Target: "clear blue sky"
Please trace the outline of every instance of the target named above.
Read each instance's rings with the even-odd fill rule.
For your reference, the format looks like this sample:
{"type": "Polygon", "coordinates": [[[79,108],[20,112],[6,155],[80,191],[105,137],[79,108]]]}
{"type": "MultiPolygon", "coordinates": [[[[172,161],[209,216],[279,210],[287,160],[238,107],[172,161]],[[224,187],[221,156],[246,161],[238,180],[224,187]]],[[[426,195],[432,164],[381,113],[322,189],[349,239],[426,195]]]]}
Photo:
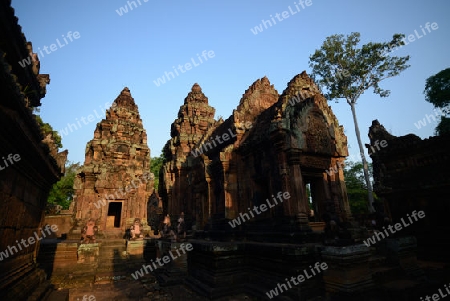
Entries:
{"type": "MultiPolygon", "coordinates": [[[[368,143],[367,132],[372,120],[377,119],[394,135],[413,133],[423,138],[434,135],[435,122],[419,129],[414,125],[427,114],[433,114],[433,106],[425,101],[423,93],[426,78],[450,66],[449,46],[450,36],[450,2],[446,0],[424,1],[385,0],[373,1],[347,0],[338,1],[312,0],[312,5],[302,8],[296,0],[165,1],[151,0],[135,0],[137,7],[130,8],[125,0],[93,1],[82,0],[74,1],[49,0],[37,1],[13,0],[12,4],[27,39],[33,43],[34,52],[59,40],[63,47],[56,46],[56,50],[41,56],[41,72],[50,74],[51,82],[47,89],[47,96],[42,100],[41,117],[58,131],[93,114],[94,120],[63,137],[63,147],[69,149],[69,161],[84,162],[85,144],[92,139],[96,123],[101,120],[95,116],[94,110],[104,118],[104,103],[111,103],[125,86],[129,87],[138,106],[147,134],[152,157],[159,156],[162,147],[170,137],[170,125],[176,117],[180,106],[194,83],[199,83],[212,106],[216,108],[216,116],[227,118],[238,104],[243,93],[256,79],[266,76],[280,93],[284,90],[288,81],[303,70],[310,71],[308,64],[309,57],[329,35],[361,32],[362,43],[389,41],[394,33],[413,34],[416,29],[422,37],[398,50],[395,55],[411,55],[410,67],[399,76],[382,82],[381,86],[391,90],[390,98],[380,98],[369,91],[360,97],[357,109],[363,142],[368,143]],[[157,87],[154,82],[175,66],[188,64],[193,59],[198,65],[157,87]],[[255,35],[250,29],[286,10],[289,17],[255,35]],[[439,28],[423,35],[420,26],[424,27],[427,22],[436,22],[439,28]],[[215,56],[200,64],[197,55],[205,51],[214,51],[215,56]],[[79,32],[79,38],[65,44],[62,36],[67,37],[68,31],[79,32]],[[128,5],[128,12],[120,15],[115,11],[128,5]]],[[[351,154],[358,153],[350,107],[344,102],[329,102],[340,123],[344,126],[349,141],[351,154]]]]}

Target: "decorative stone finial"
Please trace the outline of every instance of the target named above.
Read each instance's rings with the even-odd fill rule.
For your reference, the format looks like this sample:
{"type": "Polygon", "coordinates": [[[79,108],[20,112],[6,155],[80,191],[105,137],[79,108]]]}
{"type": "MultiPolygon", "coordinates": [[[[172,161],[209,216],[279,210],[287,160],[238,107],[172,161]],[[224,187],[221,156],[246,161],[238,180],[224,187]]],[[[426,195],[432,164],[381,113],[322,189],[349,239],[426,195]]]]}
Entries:
{"type": "Polygon", "coordinates": [[[137,106],[134,101],[133,96],[132,98],[130,90],[128,87],[124,87],[117,98],[115,100],[113,104],[114,105],[118,107],[126,108],[130,110],[137,111],[137,106]]]}
{"type": "Polygon", "coordinates": [[[131,96],[131,93],[129,88],[127,87],[126,87],[122,90],[121,94],[123,94],[131,96]]]}
{"type": "Polygon", "coordinates": [[[208,98],[204,95],[200,86],[198,83],[196,83],[192,86],[191,91],[192,92],[189,92],[187,97],[185,99],[185,105],[186,103],[195,102],[208,103],[208,98]]]}
{"type": "Polygon", "coordinates": [[[198,83],[196,83],[192,86],[191,91],[195,93],[199,93],[203,91],[202,90],[198,83]]]}

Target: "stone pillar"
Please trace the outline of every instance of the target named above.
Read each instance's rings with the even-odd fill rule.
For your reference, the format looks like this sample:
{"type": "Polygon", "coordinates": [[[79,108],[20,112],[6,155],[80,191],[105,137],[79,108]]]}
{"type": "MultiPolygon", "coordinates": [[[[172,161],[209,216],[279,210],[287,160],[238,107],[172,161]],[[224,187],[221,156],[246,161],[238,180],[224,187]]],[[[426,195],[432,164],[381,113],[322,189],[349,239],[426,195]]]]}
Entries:
{"type": "Polygon", "coordinates": [[[300,226],[303,227],[309,223],[308,217],[309,215],[309,207],[307,199],[306,188],[301,171],[300,162],[300,157],[301,153],[299,150],[295,150],[291,149],[289,152],[289,158],[288,158],[290,174],[289,174],[291,186],[291,198],[290,200],[293,204],[295,201],[296,206],[294,213],[300,226]]]}
{"type": "MultiPolygon", "coordinates": [[[[221,158],[222,171],[223,183],[223,201],[221,205],[220,203],[221,207],[223,204],[223,213],[225,218],[227,215],[227,206],[226,208],[227,203],[230,198],[228,190],[228,176],[227,176],[229,172],[229,161],[225,159],[226,158],[221,158]]],[[[221,156],[222,157],[222,153],[221,156]]]]}
{"type": "Polygon", "coordinates": [[[214,177],[214,181],[212,181],[212,187],[211,187],[213,199],[212,206],[212,215],[216,218],[223,218],[225,213],[224,192],[224,180],[225,182],[223,171],[223,166],[221,161],[214,161],[211,165],[211,169],[214,177]],[[220,193],[216,193],[219,191],[220,189],[220,193]]]}
{"type": "Polygon", "coordinates": [[[212,212],[212,200],[211,196],[212,194],[211,179],[208,175],[205,179],[207,183],[207,190],[206,194],[207,198],[206,201],[207,203],[205,207],[206,207],[206,211],[203,213],[204,225],[207,223],[209,217],[211,216],[212,212]]]}
{"type": "Polygon", "coordinates": [[[324,176],[327,180],[327,185],[330,191],[330,195],[328,199],[331,203],[327,205],[332,207],[328,210],[331,214],[335,215],[342,221],[348,221],[351,217],[350,209],[348,201],[348,197],[346,192],[346,188],[344,178],[343,166],[344,166],[343,158],[336,158],[332,157],[331,160],[331,166],[328,175],[324,174],[324,176]]]}
{"type": "MultiPolygon", "coordinates": [[[[337,176],[336,183],[340,183],[338,185],[339,190],[339,194],[338,198],[340,202],[339,204],[340,212],[339,211],[340,216],[343,221],[347,221],[352,219],[349,203],[348,198],[346,191],[346,186],[344,178],[344,172],[342,168],[338,172],[337,176]]],[[[344,162],[344,158],[342,158],[338,160],[340,165],[343,166],[344,162]]]]}
{"type": "MultiPolygon", "coordinates": [[[[282,191],[284,192],[286,191],[290,193],[291,197],[288,202],[283,203],[284,210],[284,214],[288,215],[293,216],[297,210],[296,210],[295,206],[295,202],[291,202],[295,199],[292,191],[292,187],[289,178],[292,173],[290,170],[290,166],[288,166],[285,152],[280,149],[279,148],[278,152],[278,167],[279,175],[282,180],[282,191]]],[[[278,192],[273,192],[276,193],[278,192]]]]}
{"type": "Polygon", "coordinates": [[[172,198],[172,203],[171,210],[169,213],[171,216],[179,213],[181,206],[181,191],[182,183],[181,172],[181,168],[182,167],[177,164],[174,177],[175,177],[172,198]]]}
{"type": "MultiPolygon", "coordinates": [[[[170,188],[167,191],[167,202],[168,206],[164,209],[168,212],[165,212],[164,216],[168,214],[171,212],[173,203],[173,190],[174,189],[170,188]]],[[[173,186],[169,186],[171,187],[173,186]]]]}

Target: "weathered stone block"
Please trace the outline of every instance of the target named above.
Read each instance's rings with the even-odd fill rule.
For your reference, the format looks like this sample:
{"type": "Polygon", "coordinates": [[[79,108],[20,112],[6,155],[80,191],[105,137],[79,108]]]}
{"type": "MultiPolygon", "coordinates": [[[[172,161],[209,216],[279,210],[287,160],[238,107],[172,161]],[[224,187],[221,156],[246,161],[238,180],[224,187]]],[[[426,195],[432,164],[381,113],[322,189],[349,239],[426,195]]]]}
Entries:
{"type": "Polygon", "coordinates": [[[333,293],[358,293],[373,287],[372,276],[369,269],[369,265],[370,249],[362,244],[343,247],[325,246],[321,253],[323,262],[327,262],[328,268],[324,273],[323,279],[324,279],[326,290],[333,293]]]}
{"type": "Polygon", "coordinates": [[[99,250],[100,244],[98,243],[94,243],[92,244],[80,244],[77,251],[78,255],[78,263],[83,263],[94,264],[98,262],[99,250]]]}

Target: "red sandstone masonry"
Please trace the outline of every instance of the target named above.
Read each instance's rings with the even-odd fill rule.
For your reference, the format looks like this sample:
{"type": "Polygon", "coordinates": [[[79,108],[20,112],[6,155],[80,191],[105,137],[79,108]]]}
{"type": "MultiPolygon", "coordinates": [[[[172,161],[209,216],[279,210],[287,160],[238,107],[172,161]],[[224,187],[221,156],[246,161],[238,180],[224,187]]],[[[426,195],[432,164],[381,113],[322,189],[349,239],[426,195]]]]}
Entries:
{"type": "Polygon", "coordinates": [[[75,195],[74,199],[77,227],[83,227],[89,219],[94,219],[99,229],[99,233],[109,230],[113,231],[119,229],[124,232],[127,228],[129,221],[138,218],[145,222],[147,218],[147,203],[154,189],[152,177],[148,172],[150,168],[150,150],[147,144],[147,135],[141,120],[138,108],[128,88],[124,88],[106,112],[106,118],[97,124],[93,139],[87,143],[85,160],[84,164],[77,175],[74,184],[75,195]],[[108,203],[104,199],[105,194],[109,199],[108,203]],[[141,181],[145,175],[145,180],[141,181]],[[113,199],[108,197],[113,195],[113,199]]]}

